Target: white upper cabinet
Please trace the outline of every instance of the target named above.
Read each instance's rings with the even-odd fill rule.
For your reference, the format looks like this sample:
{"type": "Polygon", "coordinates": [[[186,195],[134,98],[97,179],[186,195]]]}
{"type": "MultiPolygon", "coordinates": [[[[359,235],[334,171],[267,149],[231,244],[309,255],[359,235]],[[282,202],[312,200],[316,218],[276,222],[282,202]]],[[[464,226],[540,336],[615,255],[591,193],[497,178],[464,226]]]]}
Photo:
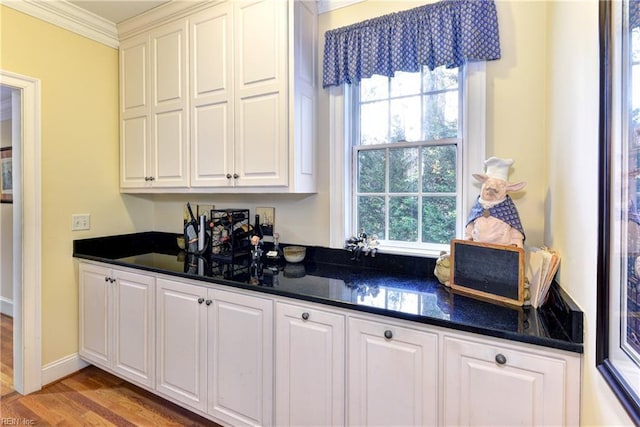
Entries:
{"type": "Polygon", "coordinates": [[[233,150],[234,132],[234,107],[233,32],[233,3],[223,3],[193,15],[190,20],[191,70],[191,147],[192,151],[191,162],[191,186],[196,187],[223,187],[232,182],[226,176],[234,170],[234,154],[233,150]]]}
{"type": "Polygon", "coordinates": [[[120,184],[122,188],[186,188],[188,184],[188,95],[186,83],[187,37],[187,26],[180,22],[173,22],[159,27],[152,31],[123,41],[120,48],[121,152],[120,184]]]}
{"type": "Polygon", "coordinates": [[[150,192],[171,188],[170,192],[280,192],[311,193],[316,191],[316,97],[317,11],[313,2],[266,0],[231,0],[207,5],[187,3],[188,11],[176,11],[178,4],[157,8],[154,15],[141,17],[136,30],[136,20],[127,22],[121,47],[121,186],[123,191],[150,192]]]}

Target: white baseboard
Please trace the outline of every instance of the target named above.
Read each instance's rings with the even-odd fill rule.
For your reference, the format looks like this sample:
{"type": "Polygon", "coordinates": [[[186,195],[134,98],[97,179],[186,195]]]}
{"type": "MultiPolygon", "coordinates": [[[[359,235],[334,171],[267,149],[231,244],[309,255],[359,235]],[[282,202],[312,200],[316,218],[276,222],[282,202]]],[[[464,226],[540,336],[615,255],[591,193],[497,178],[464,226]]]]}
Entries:
{"type": "Polygon", "coordinates": [[[8,299],[4,297],[0,297],[0,313],[1,313],[8,316],[13,317],[13,300],[8,299]]]}
{"type": "Polygon", "coordinates": [[[89,366],[89,364],[81,359],[77,353],[76,353],[43,366],[42,371],[42,384],[43,386],[52,382],[58,380],[76,372],[85,367],[89,366]]]}

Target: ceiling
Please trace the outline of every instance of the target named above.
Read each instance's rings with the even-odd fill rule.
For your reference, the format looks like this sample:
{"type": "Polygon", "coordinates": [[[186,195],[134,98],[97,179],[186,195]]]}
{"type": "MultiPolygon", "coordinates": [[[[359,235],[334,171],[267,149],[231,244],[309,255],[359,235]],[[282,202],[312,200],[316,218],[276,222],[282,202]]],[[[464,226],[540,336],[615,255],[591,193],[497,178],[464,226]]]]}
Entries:
{"type": "Polygon", "coordinates": [[[69,0],[69,2],[109,21],[116,24],[147,11],[169,1],[170,0],[113,0],[109,1],[101,0],[69,0]]]}

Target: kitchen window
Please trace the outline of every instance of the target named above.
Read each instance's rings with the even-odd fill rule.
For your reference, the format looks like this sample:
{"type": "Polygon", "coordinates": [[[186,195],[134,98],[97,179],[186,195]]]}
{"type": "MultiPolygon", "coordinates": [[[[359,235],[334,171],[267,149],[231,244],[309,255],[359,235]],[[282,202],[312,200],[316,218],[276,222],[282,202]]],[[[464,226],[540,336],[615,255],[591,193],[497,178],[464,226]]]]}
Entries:
{"type": "Polygon", "coordinates": [[[332,138],[332,247],[342,247],[346,238],[359,235],[361,230],[378,237],[381,252],[434,256],[449,248],[450,239],[461,237],[467,213],[479,190],[470,178],[472,173],[481,172],[485,155],[485,62],[472,62],[460,68],[449,69],[441,67],[431,71],[426,67],[419,73],[397,72],[393,78],[375,75],[356,84],[331,88],[332,138]]]}
{"type": "Polygon", "coordinates": [[[353,114],[351,139],[352,147],[352,219],[351,230],[364,230],[368,236],[376,235],[381,243],[386,245],[437,248],[447,244],[455,237],[458,214],[458,173],[460,169],[458,152],[462,141],[460,137],[461,97],[460,84],[462,73],[459,68],[450,69],[439,67],[432,71],[425,67],[418,73],[397,72],[394,77],[374,76],[360,81],[359,85],[353,85],[353,114]]]}

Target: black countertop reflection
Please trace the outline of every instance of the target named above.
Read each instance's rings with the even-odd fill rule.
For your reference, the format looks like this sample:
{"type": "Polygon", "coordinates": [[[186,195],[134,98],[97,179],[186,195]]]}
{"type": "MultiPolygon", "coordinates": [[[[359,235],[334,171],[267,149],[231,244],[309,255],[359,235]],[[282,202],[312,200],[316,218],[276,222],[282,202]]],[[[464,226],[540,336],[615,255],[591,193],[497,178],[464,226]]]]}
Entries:
{"type": "Polygon", "coordinates": [[[147,232],[74,241],[74,257],[241,288],[397,318],[454,329],[582,353],[582,314],[571,300],[557,285],[553,286],[548,302],[542,308],[514,307],[484,301],[457,294],[440,284],[433,275],[435,260],[422,258],[379,254],[374,258],[366,257],[359,261],[351,260],[349,251],[308,246],[305,262],[297,264],[270,265],[263,262],[258,269],[250,267],[250,258],[237,259],[232,263],[186,254],[177,249],[174,233],[147,232]]]}

